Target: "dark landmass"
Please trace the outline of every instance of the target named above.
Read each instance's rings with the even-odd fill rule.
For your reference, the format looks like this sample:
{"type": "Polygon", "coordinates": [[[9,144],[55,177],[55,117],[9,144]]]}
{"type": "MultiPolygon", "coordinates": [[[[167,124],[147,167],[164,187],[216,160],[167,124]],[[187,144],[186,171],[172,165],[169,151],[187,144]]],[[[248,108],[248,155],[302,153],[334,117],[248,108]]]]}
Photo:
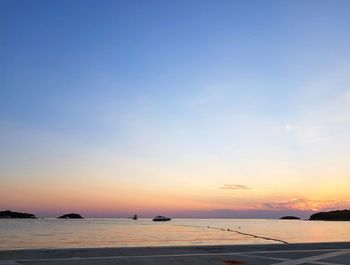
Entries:
{"type": "Polygon", "coordinates": [[[17,212],[13,212],[9,210],[5,210],[7,211],[0,211],[0,218],[7,218],[11,219],[18,218],[27,218],[36,219],[37,217],[33,214],[17,212]]]}
{"type": "Polygon", "coordinates": [[[66,214],[59,217],[57,218],[62,219],[82,219],[84,218],[80,215],[75,213],[69,213],[71,214],[66,214]]]}
{"type": "Polygon", "coordinates": [[[332,221],[350,221],[350,210],[335,210],[337,211],[321,212],[311,215],[309,220],[313,220],[332,221]]]}
{"type": "Polygon", "coordinates": [[[284,216],[278,219],[287,220],[300,220],[300,218],[295,216],[284,216]]]}

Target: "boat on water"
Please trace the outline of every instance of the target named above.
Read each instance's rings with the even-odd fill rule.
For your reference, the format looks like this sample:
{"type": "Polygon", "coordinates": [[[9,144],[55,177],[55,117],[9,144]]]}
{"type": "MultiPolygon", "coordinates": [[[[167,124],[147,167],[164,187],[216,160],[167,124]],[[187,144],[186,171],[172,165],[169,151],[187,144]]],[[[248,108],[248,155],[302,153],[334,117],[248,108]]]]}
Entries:
{"type": "Polygon", "coordinates": [[[136,213],[132,218],[133,220],[137,220],[138,219],[138,215],[136,213]]]}
{"type": "Polygon", "coordinates": [[[157,216],[153,218],[153,221],[169,221],[172,219],[170,217],[162,216],[157,216]]]}

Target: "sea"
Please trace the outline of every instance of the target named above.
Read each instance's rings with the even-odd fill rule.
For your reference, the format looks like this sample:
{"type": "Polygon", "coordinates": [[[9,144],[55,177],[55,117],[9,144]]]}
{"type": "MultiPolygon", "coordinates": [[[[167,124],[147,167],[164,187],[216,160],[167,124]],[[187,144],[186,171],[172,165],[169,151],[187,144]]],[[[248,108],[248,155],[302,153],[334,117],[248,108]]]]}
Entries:
{"type": "Polygon", "coordinates": [[[173,219],[168,222],[154,222],[150,219],[140,219],[136,220],[117,218],[56,219],[45,218],[47,219],[0,219],[0,250],[17,249],[40,249],[73,248],[114,247],[159,246],[221,245],[244,244],[275,244],[313,242],[350,242],[350,222],[313,221],[299,220],[244,219],[173,219]]]}

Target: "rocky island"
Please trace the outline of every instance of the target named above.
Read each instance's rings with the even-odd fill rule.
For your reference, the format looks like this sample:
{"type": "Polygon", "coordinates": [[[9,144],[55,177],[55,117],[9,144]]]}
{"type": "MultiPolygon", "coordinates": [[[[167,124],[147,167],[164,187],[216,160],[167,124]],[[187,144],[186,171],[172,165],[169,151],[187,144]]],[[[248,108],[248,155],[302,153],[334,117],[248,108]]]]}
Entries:
{"type": "Polygon", "coordinates": [[[13,212],[9,210],[5,210],[7,211],[0,211],[0,218],[8,219],[21,218],[21,219],[25,218],[36,219],[37,217],[33,214],[17,212],[13,212]]]}
{"type": "Polygon", "coordinates": [[[300,220],[300,218],[295,216],[284,216],[278,219],[285,220],[300,220]]]}
{"type": "Polygon", "coordinates": [[[337,211],[321,212],[317,213],[310,216],[309,220],[313,220],[332,221],[350,221],[350,210],[335,210],[337,211]]]}
{"type": "Polygon", "coordinates": [[[59,217],[57,218],[62,219],[82,219],[84,218],[80,215],[76,213],[69,213],[71,214],[66,214],[59,217]]]}

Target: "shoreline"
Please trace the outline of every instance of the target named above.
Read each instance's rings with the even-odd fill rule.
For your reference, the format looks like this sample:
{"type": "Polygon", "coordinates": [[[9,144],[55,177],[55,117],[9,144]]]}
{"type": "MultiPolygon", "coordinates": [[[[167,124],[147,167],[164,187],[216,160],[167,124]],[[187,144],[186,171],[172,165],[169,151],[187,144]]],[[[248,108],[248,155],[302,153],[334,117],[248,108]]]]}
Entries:
{"type": "Polygon", "coordinates": [[[224,262],[228,261],[241,262],[232,264],[304,264],[302,263],[287,263],[296,259],[305,260],[305,264],[318,264],[313,262],[321,261],[324,259],[331,263],[333,258],[336,264],[339,260],[350,261],[350,242],[323,242],[321,243],[304,243],[282,244],[216,245],[185,246],[141,247],[120,247],[80,248],[52,249],[38,249],[0,250],[0,265],[5,264],[22,264],[21,261],[31,265],[40,264],[47,264],[51,265],[66,264],[112,264],[128,264],[132,265],[137,264],[180,264],[185,265],[202,264],[231,264],[224,262]]]}
{"type": "Polygon", "coordinates": [[[106,250],[143,249],[171,249],[194,248],[214,248],[218,247],[227,248],[227,247],[234,248],[241,248],[247,247],[251,248],[258,247],[264,247],[287,246],[293,246],[292,248],[296,246],[304,246],[313,245],[321,247],[334,245],[338,246],[343,245],[350,245],[350,241],[329,241],[325,242],[301,242],[284,244],[282,243],[262,243],[264,244],[258,243],[254,244],[250,243],[244,244],[245,243],[234,244],[230,244],[196,245],[176,245],[154,246],[153,245],[147,246],[127,246],[123,247],[113,246],[89,247],[70,247],[64,248],[66,247],[60,248],[51,247],[35,248],[24,248],[4,249],[0,250],[0,256],[2,252],[9,252],[32,251],[61,251],[72,250],[70,251],[79,250],[84,250],[84,251],[101,249],[106,250]]]}
{"type": "Polygon", "coordinates": [[[19,265],[23,264],[34,265],[40,265],[44,264],[51,265],[71,264],[78,265],[108,265],[112,264],[117,265],[165,264],[170,265],[189,265],[214,264],[223,265],[227,264],[248,265],[273,265],[320,264],[347,264],[350,259],[350,242],[326,242],[322,243],[269,244],[233,245],[187,246],[138,247],[104,248],[88,248],[44,249],[6,250],[0,251],[0,265],[19,265]]]}

